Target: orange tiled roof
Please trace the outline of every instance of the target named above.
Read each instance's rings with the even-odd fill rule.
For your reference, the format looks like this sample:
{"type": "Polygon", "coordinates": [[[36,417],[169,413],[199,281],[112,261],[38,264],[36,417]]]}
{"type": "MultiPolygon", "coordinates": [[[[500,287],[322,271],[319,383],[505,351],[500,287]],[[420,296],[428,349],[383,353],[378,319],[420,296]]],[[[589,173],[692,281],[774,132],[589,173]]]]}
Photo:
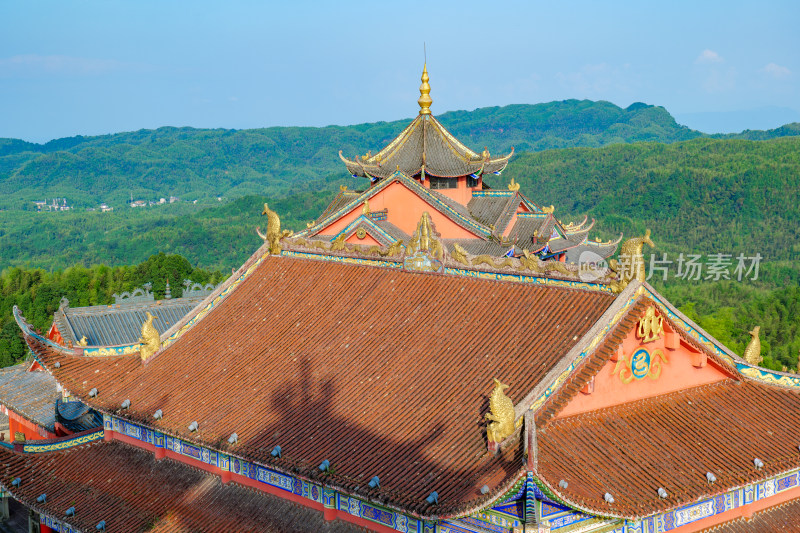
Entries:
{"type": "Polygon", "coordinates": [[[92,358],[61,354],[29,338],[32,347],[65,388],[96,407],[195,442],[200,442],[313,479],[320,476],[317,465],[327,458],[335,468],[335,481],[342,488],[416,512],[433,512],[438,516],[470,509],[512,483],[524,465],[520,448],[512,447],[496,457],[486,452],[485,419],[493,376],[512,386],[507,392],[515,402],[531,391],[615,300],[609,293],[391,270],[271,255],[206,317],[145,366],[135,356],[92,358]],[[432,511],[423,500],[432,490],[438,491],[440,504],[432,511]],[[376,475],[382,480],[380,490],[366,490],[365,481],[376,475]],[[269,453],[276,444],[283,448],[283,459],[273,459],[269,453]],[[240,443],[228,449],[227,436],[236,431],[240,443]],[[482,497],[479,488],[486,484],[495,491],[482,497]],[[162,408],[164,419],[155,422],[151,414],[162,408]],[[195,420],[200,430],[192,434],[186,427],[195,420]],[[124,399],[131,400],[130,410],[118,410],[124,399]],[[98,388],[98,398],[88,398],[89,389],[98,388]]]}
{"type": "Polygon", "coordinates": [[[277,533],[312,531],[339,533],[359,531],[363,529],[342,521],[325,521],[321,512],[304,507],[274,495],[243,487],[235,483],[222,484],[219,477],[168,459],[157,461],[152,453],[116,441],[106,442],[100,441],[63,451],[40,454],[22,454],[0,447],[0,484],[23,504],[45,514],[67,522],[81,531],[95,531],[95,526],[102,520],[106,521],[106,531],[131,532],[201,532],[258,531],[277,533]],[[65,518],[66,509],[74,506],[76,510],[74,517],[65,518]],[[18,476],[21,480],[19,487],[12,486],[11,481],[18,476]],[[44,504],[36,500],[43,492],[47,495],[44,504]]]}
{"type": "Polygon", "coordinates": [[[554,420],[538,431],[539,474],[559,496],[585,510],[607,516],[643,517],[776,475],[800,466],[798,428],[791,415],[800,411],[800,393],[755,382],[726,379],[720,382],[617,406],[554,420]],[[707,481],[706,472],[714,473],[717,481],[711,486],[707,481]],[[613,496],[615,503],[607,504],[602,496],[607,492],[613,496]],[[668,497],[662,500],[657,493],[659,486],[667,491],[668,497]],[[763,461],[764,467],[758,471],[754,464],[755,457],[763,461]],[[559,487],[560,479],[568,483],[566,490],[559,487]]]}

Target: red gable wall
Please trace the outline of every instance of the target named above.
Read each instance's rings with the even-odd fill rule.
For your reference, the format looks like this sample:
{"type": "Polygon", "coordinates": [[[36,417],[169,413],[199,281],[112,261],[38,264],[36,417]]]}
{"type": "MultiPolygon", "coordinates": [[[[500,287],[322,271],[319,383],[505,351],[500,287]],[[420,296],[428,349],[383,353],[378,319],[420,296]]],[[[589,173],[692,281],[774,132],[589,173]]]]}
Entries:
{"type": "MultiPolygon", "coordinates": [[[[413,234],[423,212],[428,211],[438,233],[445,239],[466,238],[478,238],[475,234],[466,230],[436,210],[428,203],[400,182],[396,182],[389,185],[384,189],[368,200],[371,211],[388,210],[387,220],[409,235],[413,234]]],[[[316,233],[324,235],[335,235],[343,230],[362,213],[363,204],[359,204],[352,210],[316,233]]]]}
{"type": "Polygon", "coordinates": [[[595,376],[593,380],[558,414],[559,418],[668,393],[722,380],[728,377],[694,347],[682,341],[678,333],[673,331],[669,324],[664,320],[664,332],[658,339],[645,343],[635,327],[629,332],[615,354],[595,376]],[[635,355],[641,372],[631,372],[631,360],[635,355]],[[645,372],[646,362],[649,356],[649,371],[645,372]]]}

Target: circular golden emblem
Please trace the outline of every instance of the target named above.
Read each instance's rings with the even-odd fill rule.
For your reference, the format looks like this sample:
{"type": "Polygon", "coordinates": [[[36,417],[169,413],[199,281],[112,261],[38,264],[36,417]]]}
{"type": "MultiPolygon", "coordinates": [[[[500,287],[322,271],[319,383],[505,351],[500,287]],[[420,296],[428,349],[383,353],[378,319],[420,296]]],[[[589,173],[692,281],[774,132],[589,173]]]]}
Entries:
{"type": "Polygon", "coordinates": [[[357,237],[360,239],[364,239],[366,236],[366,232],[364,228],[359,228],[356,233],[357,237]]]}

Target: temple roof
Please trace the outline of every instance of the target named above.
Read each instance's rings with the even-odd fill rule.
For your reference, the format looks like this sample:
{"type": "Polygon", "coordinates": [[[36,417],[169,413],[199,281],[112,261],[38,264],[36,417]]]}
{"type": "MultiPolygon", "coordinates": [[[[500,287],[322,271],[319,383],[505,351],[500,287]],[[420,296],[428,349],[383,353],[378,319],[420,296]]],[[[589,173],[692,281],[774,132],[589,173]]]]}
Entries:
{"type": "Polygon", "coordinates": [[[501,157],[491,157],[488,151],[479,154],[466,147],[444,128],[430,113],[430,101],[427,68],[423,72],[419,115],[392,141],[385,147],[374,155],[370,153],[350,159],[338,154],[351,174],[358,177],[384,178],[399,170],[410,176],[415,176],[423,172],[428,175],[443,177],[456,177],[474,174],[499,173],[504,169],[513,152],[501,157]]]}
{"type": "Polygon", "coordinates": [[[42,371],[29,371],[30,363],[21,363],[16,365],[0,369],[0,404],[13,411],[41,427],[53,432],[56,420],[55,407],[55,401],[62,396],[57,388],[57,384],[51,375],[42,371]]]}
{"type": "Polygon", "coordinates": [[[75,344],[85,336],[88,346],[102,346],[132,344],[139,342],[142,325],[147,318],[145,313],[150,312],[158,317],[152,323],[161,332],[166,331],[181,319],[199,303],[203,300],[203,297],[193,297],[141,302],[71,308],[66,300],[62,300],[62,304],[54,315],[54,322],[67,345],[75,344]]]}
{"type": "Polygon", "coordinates": [[[507,393],[517,402],[537,385],[615,300],[608,292],[524,283],[504,283],[464,276],[419,273],[286,256],[266,256],[236,288],[162,352],[143,366],[138,355],[102,358],[73,356],[28,336],[32,349],[65,388],[94,406],[194,442],[219,447],[234,430],[240,439],[231,451],[272,467],[297,472],[312,479],[319,477],[318,464],[328,458],[337,470],[329,479],[346,490],[387,501],[415,513],[442,515],[468,510],[497,495],[515,481],[523,467],[522,446],[511,446],[496,456],[487,452],[483,419],[494,376],[512,385],[507,393]],[[434,490],[439,493],[439,505],[430,510],[424,498],[434,490]],[[380,475],[381,489],[366,490],[363,481],[380,475]],[[268,452],[277,444],[283,448],[283,458],[273,459],[268,452]],[[151,413],[161,408],[165,417],[155,422],[151,413]],[[199,422],[199,432],[186,430],[191,421],[199,422]],[[118,409],[125,398],[131,401],[130,409],[118,409]],[[87,397],[91,387],[99,390],[96,398],[87,397]],[[481,495],[481,486],[492,487],[492,493],[481,495]]]}
{"type": "Polygon", "coordinates": [[[586,511],[608,516],[643,517],[768,478],[800,467],[797,436],[798,426],[791,414],[800,411],[800,396],[797,392],[755,382],[727,379],[719,382],[586,413],[553,420],[540,430],[538,437],[540,474],[560,497],[586,511]],[[706,472],[712,472],[717,479],[712,486],[707,481],[706,472]],[[608,504],[602,496],[608,491],[615,501],[608,504]],[[764,467],[759,470],[754,465],[755,457],[763,461],[764,467]],[[663,500],[657,493],[661,486],[669,496],[663,500]],[[567,488],[558,487],[561,479],[569,483],[567,488]]]}
{"type": "Polygon", "coordinates": [[[98,523],[105,520],[107,532],[172,532],[177,533],[247,531],[262,531],[270,533],[287,533],[311,531],[338,533],[356,532],[364,529],[343,521],[325,521],[321,512],[264,492],[243,487],[235,483],[223,484],[219,477],[167,458],[157,461],[152,453],[117,441],[97,442],[51,453],[25,454],[0,447],[0,486],[23,504],[39,513],[58,519],[81,531],[95,531],[98,523]],[[74,506],[76,515],[65,518],[65,511],[74,506]],[[18,487],[12,486],[10,481],[18,477],[22,480],[18,487]],[[47,496],[44,503],[37,500],[44,492],[47,496]]]}

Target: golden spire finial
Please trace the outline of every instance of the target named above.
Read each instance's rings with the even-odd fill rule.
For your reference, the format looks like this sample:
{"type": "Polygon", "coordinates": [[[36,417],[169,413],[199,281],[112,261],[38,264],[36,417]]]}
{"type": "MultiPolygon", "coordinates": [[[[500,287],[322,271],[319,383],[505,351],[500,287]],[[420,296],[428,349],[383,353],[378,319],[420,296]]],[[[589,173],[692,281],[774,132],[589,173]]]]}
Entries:
{"type": "Polygon", "coordinates": [[[420,107],[419,115],[431,115],[430,107],[432,103],[432,100],[430,96],[430,92],[429,77],[427,72],[426,63],[423,68],[423,71],[421,79],[422,83],[420,87],[420,98],[417,100],[420,107]]]}

